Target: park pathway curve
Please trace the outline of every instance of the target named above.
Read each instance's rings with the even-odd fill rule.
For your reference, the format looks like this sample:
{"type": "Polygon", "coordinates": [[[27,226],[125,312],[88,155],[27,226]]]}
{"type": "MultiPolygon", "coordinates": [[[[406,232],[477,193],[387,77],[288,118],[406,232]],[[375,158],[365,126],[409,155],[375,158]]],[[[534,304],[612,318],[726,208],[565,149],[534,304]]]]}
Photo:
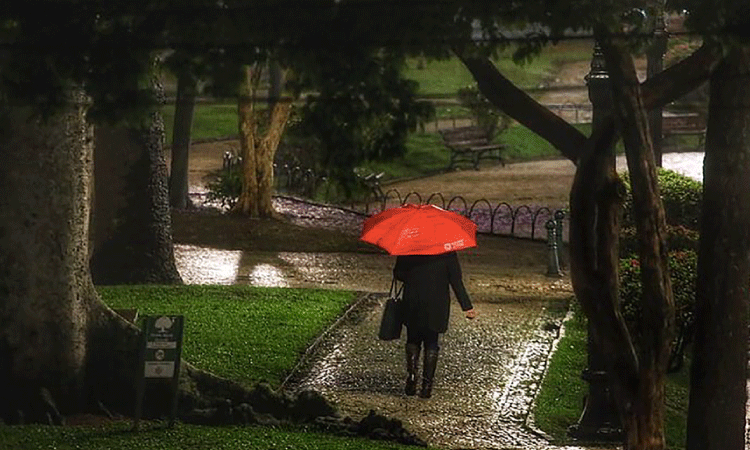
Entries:
{"type": "Polygon", "coordinates": [[[530,416],[534,400],[547,366],[547,361],[560,335],[567,310],[567,302],[560,300],[549,301],[533,300],[474,302],[479,316],[473,320],[464,319],[459,307],[453,307],[448,332],[442,336],[440,357],[432,399],[405,396],[402,391],[405,374],[403,347],[405,337],[397,341],[385,342],[377,340],[377,329],[385,298],[384,294],[371,294],[363,298],[359,313],[333,330],[320,345],[305,369],[305,376],[288,387],[292,390],[310,388],[317,390],[338,406],[341,414],[356,419],[366,416],[370,410],[402,421],[406,428],[432,446],[449,449],[558,449],[549,444],[543,433],[535,430],[530,416]]]}

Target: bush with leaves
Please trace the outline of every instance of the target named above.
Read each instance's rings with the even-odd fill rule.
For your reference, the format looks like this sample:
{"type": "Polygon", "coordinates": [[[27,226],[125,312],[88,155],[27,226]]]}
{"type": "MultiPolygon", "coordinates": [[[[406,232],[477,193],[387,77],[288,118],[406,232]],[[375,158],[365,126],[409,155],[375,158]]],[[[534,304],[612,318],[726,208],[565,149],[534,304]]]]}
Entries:
{"type": "MultiPolygon", "coordinates": [[[[676,337],[670,361],[670,370],[677,370],[681,366],[684,347],[690,338],[695,304],[695,292],[699,235],[698,231],[702,197],[702,183],[676,172],[659,168],[658,173],[660,191],[667,221],[667,245],[669,270],[672,282],[676,313],[676,337]]],[[[620,285],[621,309],[630,330],[636,337],[640,334],[640,299],[642,291],[640,266],[638,258],[638,244],[633,217],[633,199],[628,174],[624,173],[622,178],[627,188],[624,223],[620,236],[620,285]]]]}
{"type": "Polygon", "coordinates": [[[300,113],[301,121],[298,130],[309,138],[317,158],[317,171],[324,171],[341,184],[347,196],[354,193],[357,182],[353,169],[366,160],[386,160],[401,156],[406,152],[406,140],[408,132],[416,130],[434,115],[434,106],[429,102],[417,99],[418,83],[402,77],[401,71],[404,61],[402,56],[384,51],[375,52],[364,49],[348,49],[351,53],[347,59],[337,55],[321,59],[317,94],[308,96],[300,113]]]}
{"type": "Polygon", "coordinates": [[[227,169],[220,169],[212,172],[207,175],[207,191],[206,202],[213,203],[218,203],[225,208],[232,208],[241,194],[242,186],[242,171],[240,167],[234,167],[227,169]]]}
{"type": "MultiPolygon", "coordinates": [[[[669,252],[688,250],[698,252],[699,235],[698,231],[682,226],[677,226],[667,225],[667,248],[669,252]]],[[[621,258],[629,258],[638,255],[638,243],[636,231],[634,227],[622,228],[620,233],[619,252],[621,258]]]]}
{"type": "MultiPolygon", "coordinates": [[[[668,225],[685,227],[692,230],[698,230],[701,211],[702,191],[703,187],[701,183],[689,177],[670,170],[658,168],[658,179],[661,196],[664,206],[666,218],[668,225]]],[[[628,174],[624,173],[621,177],[627,188],[627,193],[624,206],[624,217],[623,224],[624,228],[634,227],[632,191],[628,174]]]]}
{"type": "MultiPolygon", "coordinates": [[[[678,370],[681,366],[684,347],[691,337],[695,306],[695,300],[697,261],[697,252],[690,250],[670,252],[668,256],[669,271],[671,276],[675,307],[675,316],[676,334],[673,351],[670,360],[670,371],[678,370]]],[[[619,268],[621,311],[631,333],[636,339],[640,336],[643,323],[641,319],[640,298],[642,294],[641,279],[641,268],[637,257],[621,258],[619,268]]]]}

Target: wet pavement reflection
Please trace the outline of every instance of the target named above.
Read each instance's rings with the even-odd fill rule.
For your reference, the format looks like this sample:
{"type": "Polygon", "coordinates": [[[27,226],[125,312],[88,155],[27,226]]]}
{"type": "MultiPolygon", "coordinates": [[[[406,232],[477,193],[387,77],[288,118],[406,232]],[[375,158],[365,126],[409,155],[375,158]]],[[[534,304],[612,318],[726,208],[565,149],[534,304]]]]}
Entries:
{"type": "Polygon", "coordinates": [[[174,249],[177,268],[185,284],[234,284],[237,276],[237,272],[242,252],[235,250],[225,250],[189,245],[175,244],[174,249]]]}

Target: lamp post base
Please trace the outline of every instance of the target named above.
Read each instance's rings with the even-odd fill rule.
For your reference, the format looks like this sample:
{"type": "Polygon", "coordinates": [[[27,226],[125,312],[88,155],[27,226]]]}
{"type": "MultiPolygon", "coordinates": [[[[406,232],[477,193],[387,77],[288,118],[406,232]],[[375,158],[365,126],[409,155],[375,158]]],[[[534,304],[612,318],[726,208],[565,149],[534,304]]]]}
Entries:
{"type": "Polygon", "coordinates": [[[623,439],[624,433],[621,426],[621,422],[609,389],[607,385],[606,372],[602,371],[591,371],[587,369],[582,372],[582,378],[589,383],[589,393],[586,397],[583,411],[578,423],[569,427],[568,434],[572,437],[580,440],[593,441],[619,441],[623,439]]]}

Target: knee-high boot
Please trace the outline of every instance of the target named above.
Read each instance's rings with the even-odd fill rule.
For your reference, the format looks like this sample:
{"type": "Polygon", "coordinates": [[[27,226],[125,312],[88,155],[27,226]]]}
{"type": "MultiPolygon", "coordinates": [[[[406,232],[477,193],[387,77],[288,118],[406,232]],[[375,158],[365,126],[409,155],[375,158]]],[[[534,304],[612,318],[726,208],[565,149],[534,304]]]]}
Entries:
{"type": "Polygon", "coordinates": [[[419,395],[423,398],[430,398],[432,390],[434,377],[439,353],[437,349],[425,349],[424,355],[423,378],[422,388],[419,395]]]}
{"type": "Polygon", "coordinates": [[[405,393],[410,396],[415,395],[416,391],[418,376],[418,366],[420,351],[420,344],[408,343],[406,345],[406,360],[407,376],[405,388],[405,393]]]}

